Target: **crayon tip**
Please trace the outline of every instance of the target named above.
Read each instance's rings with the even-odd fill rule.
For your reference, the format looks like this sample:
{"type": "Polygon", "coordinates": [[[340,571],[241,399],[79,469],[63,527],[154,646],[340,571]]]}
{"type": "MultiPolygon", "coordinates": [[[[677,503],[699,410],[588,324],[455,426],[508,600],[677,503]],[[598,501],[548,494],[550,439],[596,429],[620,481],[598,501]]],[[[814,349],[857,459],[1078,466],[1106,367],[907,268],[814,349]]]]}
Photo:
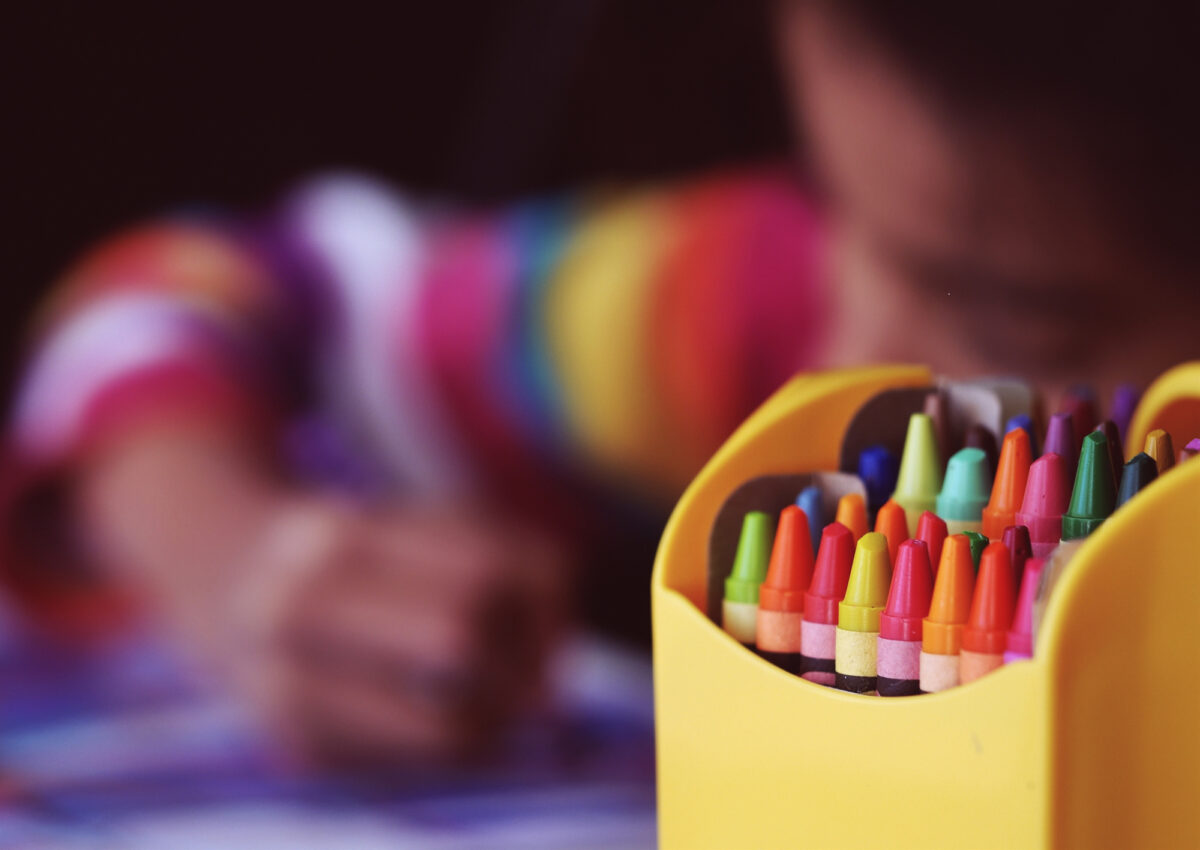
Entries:
{"type": "Polygon", "coordinates": [[[844,630],[863,632],[878,632],[880,616],[887,599],[891,581],[891,566],[887,548],[887,539],[881,534],[872,532],[865,535],[858,541],[844,599],[839,606],[838,627],[844,630]]]}
{"type": "Polygon", "coordinates": [[[999,458],[997,471],[988,503],[982,513],[982,531],[991,540],[1000,540],[1005,528],[1014,524],[1014,518],[1024,496],[1032,455],[1028,433],[1023,428],[1015,428],[1005,435],[999,458]]]}
{"type": "Polygon", "coordinates": [[[1073,387],[1064,398],[1059,412],[1069,415],[1072,421],[1073,434],[1078,435],[1087,434],[1095,428],[1097,418],[1094,392],[1088,387],[1073,387]]]}
{"type": "Polygon", "coordinates": [[[1183,461],[1188,460],[1200,454],[1200,437],[1196,438],[1192,438],[1179,452],[1178,462],[1182,463],[1183,461]]]}
{"type": "Polygon", "coordinates": [[[880,636],[886,639],[909,641],[921,640],[921,622],[929,614],[933,585],[932,569],[929,560],[927,546],[921,540],[907,540],[899,547],[885,606],[880,618],[880,636]]]}
{"type": "Polygon", "coordinates": [[[757,604],[759,600],[759,588],[766,575],[771,547],[771,519],[765,512],[753,511],[745,515],[732,570],[725,583],[725,597],[726,601],[757,604]]]}
{"type": "Polygon", "coordinates": [[[937,515],[948,521],[978,522],[981,518],[982,511],[988,500],[989,476],[986,454],[980,448],[968,447],[960,450],[949,460],[943,486],[937,498],[937,515]]]}
{"type": "Polygon", "coordinates": [[[868,509],[872,512],[877,511],[887,500],[895,488],[899,470],[899,459],[884,446],[876,445],[864,449],[860,454],[858,465],[858,475],[863,482],[867,492],[868,509]]]}
{"type": "Polygon", "coordinates": [[[1067,480],[1074,480],[1079,450],[1079,445],[1076,439],[1071,414],[1061,413],[1051,417],[1044,443],[1043,454],[1057,454],[1062,457],[1066,465],[1067,480]]]}
{"type": "Polygon", "coordinates": [[[888,542],[889,555],[894,563],[901,543],[909,538],[906,515],[904,509],[894,500],[889,499],[882,506],[877,515],[874,531],[884,534],[888,542]]]}
{"type": "Polygon", "coordinates": [[[1068,507],[1070,491],[1067,476],[1067,464],[1059,454],[1046,453],[1031,465],[1021,509],[1015,514],[1015,522],[1028,528],[1035,556],[1045,557],[1061,539],[1061,517],[1068,507]]]}
{"type": "Polygon", "coordinates": [[[991,431],[983,425],[977,423],[970,426],[967,430],[964,442],[965,446],[983,451],[987,462],[985,476],[990,484],[991,478],[996,471],[998,454],[995,437],[991,431]]]}
{"type": "Polygon", "coordinates": [[[1027,527],[1022,526],[1010,526],[1003,532],[1002,541],[1009,551],[1012,562],[1014,581],[1019,581],[1024,572],[1025,564],[1032,555],[1032,546],[1027,527]]]}
{"type": "Polygon", "coordinates": [[[1021,573],[1020,584],[1012,624],[1008,633],[1006,643],[1006,652],[1019,657],[1033,656],[1033,606],[1045,561],[1039,558],[1032,558],[1026,562],[1021,573]]]}
{"type": "Polygon", "coordinates": [[[1107,442],[1107,446],[1110,457],[1110,464],[1113,471],[1114,490],[1118,487],[1122,468],[1124,464],[1124,458],[1117,427],[1111,420],[1106,420],[1097,426],[1094,430],[1104,434],[1107,442]]]}
{"type": "Polygon", "coordinates": [[[1106,438],[1102,432],[1094,431],[1086,436],[1083,442],[1076,479],[1069,506],[1062,519],[1062,540],[1070,540],[1085,537],[1092,533],[1114,509],[1116,496],[1106,438]]]}
{"type": "Polygon", "coordinates": [[[975,584],[975,569],[971,559],[969,543],[964,535],[952,535],[945,540],[930,605],[930,611],[924,622],[922,641],[925,652],[944,654],[957,654],[960,648],[961,632],[969,616],[975,584]]]}
{"type": "Polygon", "coordinates": [[[805,595],[804,618],[810,622],[830,625],[837,624],[838,604],[844,598],[851,568],[855,545],[853,534],[844,525],[834,522],[824,528],[809,588],[805,595]]]}
{"type": "Polygon", "coordinates": [[[1122,506],[1157,478],[1157,465],[1152,457],[1143,452],[1136,455],[1124,465],[1117,497],[1117,507],[1122,506]]]}
{"type": "Polygon", "coordinates": [[[946,522],[931,511],[924,511],[920,517],[916,537],[927,544],[930,560],[935,576],[942,556],[943,544],[948,534],[946,522]]]}
{"type": "Polygon", "coordinates": [[[1114,393],[1111,411],[1111,418],[1117,427],[1122,442],[1128,433],[1128,428],[1140,399],[1140,390],[1132,384],[1122,384],[1117,387],[1114,393]]]}
{"type": "Polygon", "coordinates": [[[910,534],[914,532],[921,512],[927,510],[935,510],[937,495],[941,488],[942,478],[940,458],[932,420],[928,415],[917,413],[910,417],[895,491],[892,496],[906,511],[910,534]]]}
{"type": "Polygon", "coordinates": [[[856,539],[862,537],[868,530],[865,504],[861,495],[857,493],[847,493],[839,499],[835,521],[850,529],[856,539]]]}
{"type": "Polygon", "coordinates": [[[1161,475],[1174,466],[1175,458],[1171,435],[1163,429],[1156,429],[1147,434],[1144,447],[1144,452],[1155,460],[1157,467],[1158,474],[1161,475]]]}
{"type": "Polygon", "coordinates": [[[1008,631],[1012,623],[1015,604],[1015,583],[1010,555],[1003,543],[991,543],[984,551],[975,585],[970,612],[963,634],[962,648],[976,653],[1001,654],[1005,651],[1008,631]]]}
{"type": "Polygon", "coordinates": [[[1010,418],[1006,424],[1005,429],[1005,434],[1019,428],[1027,433],[1031,458],[1036,458],[1038,454],[1034,425],[1032,417],[1027,414],[1019,414],[1010,418]]]}
{"type": "Polygon", "coordinates": [[[799,613],[803,611],[804,594],[808,588],[812,573],[814,560],[810,542],[807,517],[801,509],[793,505],[787,507],[782,511],[777,529],[766,576],[760,588],[759,597],[760,607],[770,610],[799,613]]]}
{"type": "Polygon", "coordinates": [[[819,547],[822,533],[823,521],[821,509],[821,494],[819,488],[815,485],[810,485],[802,490],[798,496],[795,503],[797,507],[804,511],[808,521],[812,547],[815,554],[819,547]]]}
{"type": "Polygon", "coordinates": [[[991,541],[984,535],[980,532],[972,531],[967,531],[962,534],[968,539],[973,563],[976,570],[979,569],[982,554],[991,541]]]}

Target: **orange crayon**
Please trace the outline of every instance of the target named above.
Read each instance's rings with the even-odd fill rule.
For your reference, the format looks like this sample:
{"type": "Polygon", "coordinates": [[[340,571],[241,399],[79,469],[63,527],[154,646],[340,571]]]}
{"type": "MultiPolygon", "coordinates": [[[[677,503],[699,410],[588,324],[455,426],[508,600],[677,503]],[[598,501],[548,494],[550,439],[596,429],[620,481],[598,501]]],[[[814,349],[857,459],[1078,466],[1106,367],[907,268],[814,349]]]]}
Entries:
{"type": "Polygon", "coordinates": [[[901,542],[909,539],[906,513],[901,505],[890,498],[880,509],[876,518],[875,531],[884,534],[888,541],[889,557],[894,565],[901,542]]]}
{"type": "Polygon", "coordinates": [[[865,504],[861,495],[857,493],[848,493],[839,500],[835,517],[835,521],[843,525],[851,531],[856,541],[869,531],[865,504]]]}
{"type": "Polygon", "coordinates": [[[1030,466],[1032,462],[1030,442],[1028,434],[1024,429],[1018,428],[1007,433],[1004,438],[989,501],[982,513],[982,533],[994,542],[1000,540],[1006,528],[1015,524],[1015,512],[1020,509],[1024,495],[1030,466]]]}
{"type": "Polygon", "coordinates": [[[960,655],[963,631],[970,612],[975,582],[975,572],[968,539],[963,535],[953,535],[945,539],[933,591],[929,614],[923,621],[921,653],[919,657],[920,691],[928,693],[941,691],[959,684],[960,655]]]}
{"type": "Polygon", "coordinates": [[[983,551],[967,623],[963,631],[959,673],[961,683],[966,684],[1002,666],[1007,644],[1007,633],[1012,623],[1015,604],[1015,585],[1012,562],[1008,548],[1002,543],[992,543],[983,551]]]}
{"type": "Polygon", "coordinates": [[[760,587],[756,634],[757,647],[762,657],[793,673],[800,673],[801,631],[805,593],[811,580],[814,559],[807,516],[799,507],[792,505],[781,512],[766,577],[760,587]]]}

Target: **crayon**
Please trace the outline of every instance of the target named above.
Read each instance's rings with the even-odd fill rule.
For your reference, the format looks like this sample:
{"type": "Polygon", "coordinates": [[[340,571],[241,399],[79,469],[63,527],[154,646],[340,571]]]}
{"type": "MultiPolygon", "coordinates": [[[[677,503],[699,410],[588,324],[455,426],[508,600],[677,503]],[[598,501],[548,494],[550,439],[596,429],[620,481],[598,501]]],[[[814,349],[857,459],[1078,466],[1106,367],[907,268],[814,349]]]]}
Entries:
{"type": "Polygon", "coordinates": [[[975,582],[975,570],[971,560],[969,543],[964,536],[957,535],[946,538],[937,572],[929,613],[923,623],[920,659],[920,691],[927,693],[938,692],[957,685],[959,681],[959,655],[961,648],[962,633],[970,612],[975,582]]]}
{"type": "Polygon", "coordinates": [[[1200,454],[1200,437],[1193,438],[1179,451],[1178,462],[1181,463],[1194,457],[1200,454]]]}
{"type": "Polygon", "coordinates": [[[876,691],[878,637],[882,612],[890,589],[891,569],[886,538],[881,534],[871,532],[860,538],[857,545],[844,599],[839,603],[835,645],[835,688],[856,693],[870,693],[876,691]]]}
{"type": "Polygon", "coordinates": [[[1095,395],[1091,388],[1078,386],[1070,389],[1060,405],[1060,412],[1070,415],[1074,434],[1079,435],[1087,434],[1095,428],[1098,419],[1096,411],[1095,395]]]}
{"type": "Polygon", "coordinates": [[[1007,634],[1013,619],[1015,604],[1015,582],[1010,555],[1003,543],[991,543],[984,552],[977,577],[969,617],[963,630],[959,672],[961,684],[968,684],[1002,665],[1007,642],[1007,634]]]}
{"type": "MultiPolygon", "coordinates": [[[[1019,583],[1024,573],[1024,567],[1029,558],[1032,557],[1032,547],[1027,527],[1022,526],[1010,526],[1004,530],[1001,541],[1009,550],[1015,582],[1019,583]]],[[[1018,587],[1014,586],[1014,591],[1018,590],[1018,587]]]]}
{"type": "Polygon", "coordinates": [[[1162,429],[1156,429],[1147,434],[1143,451],[1155,460],[1159,476],[1174,466],[1175,458],[1171,435],[1162,429]]]}
{"type": "Polygon", "coordinates": [[[722,622],[724,630],[743,644],[752,647],[756,645],[756,632],[760,585],[766,575],[770,551],[772,547],[771,532],[771,519],[765,512],[753,511],[745,515],[731,574],[726,580],[722,612],[722,622]]]}
{"type": "Polygon", "coordinates": [[[815,555],[820,543],[823,525],[822,521],[821,498],[820,489],[815,485],[811,485],[802,489],[795,502],[796,506],[805,512],[809,525],[812,547],[815,555]]]}
{"type": "Polygon", "coordinates": [[[940,561],[944,541],[948,535],[946,522],[931,511],[924,511],[919,519],[917,533],[915,539],[919,539],[926,543],[931,565],[933,569],[935,578],[940,561]]]}
{"type": "Polygon", "coordinates": [[[974,567],[978,571],[982,554],[991,541],[979,531],[967,531],[962,534],[968,539],[970,548],[971,555],[974,567]]]}
{"type": "Polygon", "coordinates": [[[1046,453],[1031,465],[1021,509],[1015,514],[1015,522],[1028,528],[1034,557],[1046,558],[1061,539],[1062,515],[1068,507],[1070,495],[1066,462],[1059,454],[1046,453]]]}
{"type": "Polygon", "coordinates": [[[989,500],[982,513],[982,531],[991,541],[999,540],[1007,527],[1014,524],[1015,513],[1020,507],[1024,494],[1032,457],[1028,432],[1017,427],[1005,435],[989,500]]]}
{"type": "Polygon", "coordinates": [[[937,496],[942,486],[942,471],[932,419],[926,414],[912,414],[909,420],[896,488],[892,496],[906,511],[910,536],[915,533],[921,512],[928,510],[935,511],[937,496]]]}
{"type": "Polygon", "coordinates": [[[1060,413],[1051,417],[1044,442],[1043,449],[1043,454],[1058,454],[1066,464],[1065,468],[1068,481],[1073,481],[1075,476],[1079,450],[1079,445],[1076,439],[1070,414],[1060,413]]]}
{"type": "Polygon", "coordinates": [[[880,616],[880,626],[877,649],[877,691],[880,696],[905,696],[919,693],[922,621],[929,614],[933,585],[932,569],[929,560],[927,546],[921,540],[907,540],[899,548],[885,607],[880,616]]]}
{"type": "Polygon", "coordinates": [[[871,515],[875,514],[889,498],[895,487],[899,470],[899,459],[884,446],[876,445],[864,449],[860,454],[858,464],[858,475],[863,482],[867,492],[867,507],[871,515]]]}
{"type": "Polygon", "coordinates": [[[1035,431],[1032,417],[1027,414],[1019,414],[1009,419],[1005,427],[1005,435],[1013,430],[1019,428],[1027,433],[1031,458],[1037,458],[1038,452],[1035,431]]]}
{"type": "Polygon", "coordinates": [[[1152,457],[1143,452],[1136,455],[1124,465],[1117,495],[1116,507],[1122,506],[1136,495],[1157,477],[1157,465],[1152,457]]]}
{"type": "Polygon", "coordinates": [[[857,493],[847,493],[839,500],[835,517],[835,521],[850,529],[856,540],[862,537],[869,529],[867,521],[865,504],[861,495],[857,493]]]}
{"type": "Polygon", "coordinates": [[[1137,387],[1131,384],[1122,384],[1117,387],[1114,392],[1110,418],[1117,427],[1119,436],[1123,441],[1128,433],[1129,425],[1140,399],[1140,392],[1137,387]]]}
{"type": "Polygon", "coordinates": [[[838,606],[845,594],[851,568],[855,544],[852,532],[835,521],[824,528],[809,588],[805,595],[801,641],[801,674],[803,678],[820,684],[832,686],[835,681],[835,660],[836,628],[838,621],[838,606]]]}
{"type": "Polygon", "coordinates": [[[1093,431],[1084,439],[1076,478],[1069,506],[1062,519],[1062,540],[1072,540],[1089,536],[1115,509],[1116,495],[1106,437],[1099,431],[1093,431]]]}
{"type": "Polygon", "coordinates": [[[987,461],[986,474],[989,484],[997,468],[998,452],[995,437],[989,429],[980,424],[973,424],[967,430],[964,442],[965,447],[976,448],[984,452],[987,461]]]}
{"type": "Polygon", "coordinates": [[[1004,664],[1031,658],[1033,651],[1033,607],[1045,560],[1038,558],[1030,558],[1025,564],[1021,574],[1020,587],[1017,598],[1012,624],[1008,632],[1003,660],[1004,664]]]}
{"type": "Polygon", "coordinates": [[[806,515],[795,505],[784,508],[780,516],[766,577],[760,587],[756,634],[757,648],[763,658],[792,673],[800,672],[801,628],[804,599],[812,574],[814,560],[806,515]]]}
{"type": "Polygon", "coordinates": [[[946,521],[949,534],[963,533],[969,531],[980,531],[982,511],[987,503],[990,473],[987,468],[986,454],[979,448],[965,447],[951,457],[948,463],[942,488],[937,498],[936,513],[946,521]]]}
{"type": "Polygon", "coordinates": [[[1107,446],[1110,457],[1110,465],[1113,471],[1114,491],[1118,488],[1122,469],[1124,465],[1124,457],[1119,435],[1115,424],[1109,419],[1097,425],[1094,430],[1104,434],[1107,442],[1107,446]]]}
{"type": "Polygon", "coordinates": [[[903,508],[894,500],[888,499],[881,508],[877,516],[874,530],[885,535],[888,542],[889,556],[894,564],[901,543],[909,538],[906,515],[903,508]]]}
{"type": "Polygon", "coordinates": [[[946,395],[938,390],[927,395],[924,402],[923,411],[930,419],[936,441],[939,459],[949,457],[952,453],[952,444],[950,434],[950,418],[948,400],[946,395]]]}

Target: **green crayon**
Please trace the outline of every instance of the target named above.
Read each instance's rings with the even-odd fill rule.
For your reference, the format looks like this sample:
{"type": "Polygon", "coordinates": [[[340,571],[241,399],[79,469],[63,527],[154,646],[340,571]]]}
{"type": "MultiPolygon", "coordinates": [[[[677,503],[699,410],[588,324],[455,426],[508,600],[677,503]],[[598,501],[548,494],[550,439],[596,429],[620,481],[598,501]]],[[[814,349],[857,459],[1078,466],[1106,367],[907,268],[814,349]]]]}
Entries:
{"type": "Polygon", "coordinates": [[[1091,534],[1114,511],[1116,500],[1112,463],[1105,434],[1100,431],[1092,431],[1083,440],[1073,491],[1067,511],[1063,516],[1061,539],[1065,541],[1083,538],[1091,534]]]}
{"type": "Polygon", "coordinates": [[[732,570],[726,581],[722,610],[722,625],[727,632],[741,643],[753,647],[756,643],[757,633],[756,628],[760,587],[767,574],[773,534],[771,517],[764,512],[752,511],[745,515],[732,570]]]}

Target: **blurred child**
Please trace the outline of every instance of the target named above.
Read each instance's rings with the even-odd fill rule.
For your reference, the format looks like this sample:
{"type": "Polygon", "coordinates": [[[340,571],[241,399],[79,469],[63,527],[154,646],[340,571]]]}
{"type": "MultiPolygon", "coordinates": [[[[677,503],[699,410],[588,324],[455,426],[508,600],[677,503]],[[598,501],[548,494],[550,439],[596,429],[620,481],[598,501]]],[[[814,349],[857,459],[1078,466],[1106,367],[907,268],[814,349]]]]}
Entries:
{"type": "Polygon", "coordinates": [[[1038,378],[1051,391],[1085,378],[1104,390],[1120,381],[1144,382],[1168,364],[1196,355],[1194,252],[1176,250],[1167,221],[1183,208],[1140,204],[1110,163],[1141,169],[1160,152],[1123,136],[1088,88],[1068,84],[1080,70],[1045,46],[1035,24],[993,29],[960,12],[900,12],[883,3],[784,2],[778,9],[783,60],[829,214],[823,226],[807,196],[784,170],[744,171],[638,193],[601,193],[476,213],[413,201],[360,178],[335,177],[306,186],[263,219],[165,220],[103,244],[69,273],[38,322],[33,356],[15,406],[12,439],[22,467],[7,507],[7,583],[32,612],[72,624],[122,618],[129,592],[217,662],[281,733],[306,752],[395,758],[444,756],[472,748],[536,695],[540,665],[565,619],[569,564],[592,560],[590,574],[621,574],[625,597],[644,598],[648,563],[612,555],[611,538],[661,511],[735,424],[796,369],[881,360],[920,360],[947,374],[1015,372],[1038,378]],[[1032,65],[990,60],[1017,51],[1032,65]]]}

